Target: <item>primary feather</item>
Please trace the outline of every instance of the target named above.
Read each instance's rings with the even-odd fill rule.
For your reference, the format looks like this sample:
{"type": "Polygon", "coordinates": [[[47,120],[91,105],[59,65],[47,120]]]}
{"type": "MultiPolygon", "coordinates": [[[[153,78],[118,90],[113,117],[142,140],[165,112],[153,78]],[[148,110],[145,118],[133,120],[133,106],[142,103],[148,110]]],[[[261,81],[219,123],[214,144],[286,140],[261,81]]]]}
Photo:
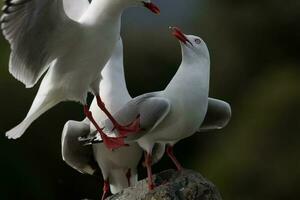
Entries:
{"type": "Polygon", "coordinates": [[[7,0],[3,9],[4,14],[2,15],[1,22],[1,27],[4,36],[9,42],[12,50],[9,63],[9,72],[18,80],[25,84],[26,87],[33,87],[42,75],[48,68],[51,62],[57,57],[58,57],[60,52],[64,49],[60,42],[63,41],[68,42],[70,35],[68,30],[77,25],[75,21],[71,20],[66,14],[64,9],[62,0],[7,0]]]}

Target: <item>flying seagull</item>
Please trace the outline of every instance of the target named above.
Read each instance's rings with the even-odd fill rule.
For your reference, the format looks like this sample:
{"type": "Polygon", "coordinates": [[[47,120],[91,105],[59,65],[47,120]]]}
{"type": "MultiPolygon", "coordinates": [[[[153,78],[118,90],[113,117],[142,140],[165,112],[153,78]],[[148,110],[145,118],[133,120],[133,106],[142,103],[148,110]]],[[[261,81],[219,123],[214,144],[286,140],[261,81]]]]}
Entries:
{"type": "MultiPolygon", "coordinates": [[[[78,142],[78,138],[86,135],[92,132],[97,132],[96,128],[86,119],[81,122],[73,121],[69,121],[65,124],[62,136],[62,157],[65,162],[72,167],[82,173],[94,174],[100,167],[104,181],[102,200],[106,198],[110,191],[114,194],[131,185],[135,185],[138,179],[137,168],[138,164],[141,159],[143,150],[142,150],[137,143],[131,143],[130,146],[120,148],[113,151],[106,148],[103,143],[95,144],[92,146],[82,146],[82,144],[78,142]]],[[[116,46],[112,56],[102,71],[101,74],[103,78],[100,83],[100,94],[108,109],[113,113],[117,111],[129,101],[131,100],[126,84],[123,66],[123,51],[122,40],[120,39],[116,46]]],[[[99,123],[108,118],[103,112],[99,112],[97,105],[97,101],[94,99],[90,108],[94,115],[95,120],[99,123]]],[[[154,156],[156,162],[161,159],[165,150],[165,145],[155,145],[154,156]]]]}
{"type": "Polygon", "coordinates": [[[6,133],[6,136],[11,139],[16,139],[21,137],[30,124],[42,114],[57,104],[63,101],[73,101],[80,102],[84,107],[84,112],[87,117],[94,125],[100,133],[104,143],[108,148],[112,149],[124,146],[124,137],[111,138],[106,135],[95,121],[92,114],[89,110],[86,101],[88,92],[92,92],[96,97],[98,105],[113,123],[115,128],[121,133],[134,132],[136,127],[128,127],[120,125],[111,115],[100,98],[99,91],[99,85],[101,78],[101,71],[113,52],[114,47],[120,36],[121,16],[124,9],[131,6],[144,6],[156,13],[159,13],[159,9],[149,0],[122,0],[118,1],[106,0],[93,0],[89,6],[85,9],[77,9],[83,11],[78,20],[74,19],[79,15],[68,16],[66,7],[71,4],[60,0],[6,0],[1,19],[1,27],[3,34],[10,44],[11,48],[11,53],[9,63],[9,72],[18,80],[25,84],[27,88],[33,87],[45,72],[46,73],[41,83],[39,90],[27,115],[21,123],[6,133]]]}

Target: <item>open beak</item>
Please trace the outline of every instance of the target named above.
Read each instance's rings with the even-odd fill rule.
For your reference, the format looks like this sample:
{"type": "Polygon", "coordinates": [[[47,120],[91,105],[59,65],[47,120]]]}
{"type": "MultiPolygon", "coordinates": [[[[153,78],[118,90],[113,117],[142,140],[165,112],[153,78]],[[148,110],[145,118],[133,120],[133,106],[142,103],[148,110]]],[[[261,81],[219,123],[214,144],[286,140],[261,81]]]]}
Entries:
{"type": "Polygon", "coordinates": [[[188,43],[192,45],[193,46],[192,44],[188,39],[184,33],[177,27],[169,27],[172,31],[172,35],[174,36],[183,43],[186,44],[188,43]]]}
{"type": "Polygon", "coordinates": [[[143,1],[144,6],[154,13],[156,14],[160,14],[160,10],[159,7],[154,4],[149,2],[145,2],[143,1]]]}

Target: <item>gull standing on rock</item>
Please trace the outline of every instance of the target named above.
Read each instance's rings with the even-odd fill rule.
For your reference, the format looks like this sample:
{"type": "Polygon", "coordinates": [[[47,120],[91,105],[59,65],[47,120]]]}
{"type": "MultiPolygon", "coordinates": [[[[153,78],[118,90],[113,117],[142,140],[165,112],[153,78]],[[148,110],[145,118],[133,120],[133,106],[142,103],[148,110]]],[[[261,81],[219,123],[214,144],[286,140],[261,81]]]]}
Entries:
{"type": "MultiPolygon", "coordinates": [[[[109,193],[109,187],[112,194],[114,194],[131,185],[135,185],[138,179],[137,168],[139,162],[142,156],[142,150],[137,143],[131,143],[130,146],[122,147],[113,151],[106,148],[103,143],[95,144],[92,146],[83,146],[78,141],[78,137],[81,137],[96,131],[96,128],[86,119],[81,122],[73,121],[69,121],[65,124],[62,136],[62,157],[65,162],[72,167],[82,173],[93,174],[100,167],[104,181],[102,200],[105,199],[109,193]]],[[[123,65],[123,51],[122,40],[120,39],[117,44],[112,56],[102,71],[101,74],[103,78],[100,83],[100,94],[106,106],[112,113],[116,112],[132,99],[127,89],[123,65]]],[[[90,108],[94,115],[95,121],[99,123],[108,117],[98,109],[96,100],[94,99],[90,108]]],[[[155,162],[160,160],[164,153],[165,147],[164,145],[156,145],[153,154],[155,162]]]]}
{"type": "MultiPolygon", "coordinates": [[[[172,34],[180,40],[182,55],[182,62],[177,72],[168,85],[163,91],[148,93],[137,97],[128,102],[123,108],[114,115],[117,120],[125,124],[131,122],[137,115],[141,116],[138,119],[141,131],[127,138],[126,142],[136,141],[146,152],[145,164],[147,165],[149,190],[153,189],[154,185],[153,183],[151,166],[152,160],[152,152],[154,144],[158,144],[168,145],[167,153],[172,159],[180,171],[181,167],[173,154],[172,147],[179,141],[192,135],[199,130],[205,118],[208,106],[209,81],[210,73],[210,60],[208,48],[203,40],[196,36],[184,34],[176,27],[172,28],[172,34]]],[[[113,125],[107,119],[103,124],[108,128],[113,125]]]]}
{"type": "Polygon", "coordinates": [[[9,42],[11,47],[11,52],[9,64],[9,72],[18,80],[25,84],[27,88],[32,88],[46,71],[47,72],[42,81],[40,87],[31,107],[26,117],[21,123],[11,130],[6,133],[6,137],[14,139],[21,137],[30,124],[42,114],[57,104],[63,101],[76,101],[84,105],[84,112],[88,119],[94,124],[101,136],[105,145],[110,149],[112,149],[124,146],[124,137],[112,138],[107,136],[97,124],[87,106],[87,93],[92,92],[96,97],[98,105],[113,123],[115,128],[125,135],[129,132],[135,132],[137,127],[125,127],[121,125],[113,118],[105,107],[99,95],[99,85],[101,78],[100,72],[109,59],[112,53],[116,43],[120,39],[121,16],[124,9],[131,6],[144,6],[156,13],[160,12],[158,8],[148,0],[143,1],[139,0],[93,0],[85,11],[78,20],[71,19],[66,13],[63,0],[7,0],[3,9],[3,14],[1,18],[1,28],[5,37],[9,42]]]}

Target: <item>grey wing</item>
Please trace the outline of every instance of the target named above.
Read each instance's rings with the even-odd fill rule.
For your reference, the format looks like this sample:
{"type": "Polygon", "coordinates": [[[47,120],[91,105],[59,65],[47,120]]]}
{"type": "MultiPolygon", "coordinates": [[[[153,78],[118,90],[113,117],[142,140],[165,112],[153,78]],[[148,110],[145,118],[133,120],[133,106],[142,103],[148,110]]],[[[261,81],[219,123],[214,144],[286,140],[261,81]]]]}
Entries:
{"type": "Polygon", "coordinates": [[[140,116],[140,121],[141,127],[142,129],[148,131],[146,132],[150,132],[156,128],[165,118],[168,114],[171,108],[171,103],[170,105],[169,100],[163,97],[157,96],[153,95],[155,96],[149,96],[138,101],[137,105],[138,109],[138,113],[140,116]]]}
{"type": "Polygon", "coordinates": [[[208,109],[204,120],[199,129],[199,132],[204,132],[216,130],[224,128],[227,125],[231,118],[231,108],[229,104],[227,102],[220,100],[212,98],[209,98],[208,105],[208,109]]]}
{"type": "Polygon", "coordinates": [[[84,122],[73,121],[69,120],[65,125],[63,130],[61,142],[62,144],[62,156],[64,161],[70,166],[80,172],[92,175],[99,169],[97,164],[95,160],[94,159],[92,146],[84,146],[78,141],[78,137],[87,135],[90,131],[90,125],[84,122]]]}
{"type": "MultiPolygon", "coordinates": [[[[119,122],[124,125],[129,124],[133,121],[139,116],[140,122],[140,128],[143,130],[138,133],[133,134],[127,137],[127,141],[135,140],[141,137],[145,134],[150,132],[158,126],[165,118],[168,114],[171,108],[170,102],[166,98],[156,95],[159,93],[149,93],[137,97],[128,102],[123,108],[114,115],[115,119],[119,122]]],[[[109,120],[105,120],[105,121],[102,125],[106,128],[112,129],[112,125],[109,120]]]]}
{"type": "Polygon", "coordinates": [[[3,9],[3,14],[1,18],[1,27],[4,37],[10,42],[11,52],[9,64],[9,72],[18,80],[25,84],[26,87],[33,87],[42,75],[48,68],[51,62],[62,53],[61,50],[64,49],[70,39],[71,34],[68,31],[76,27],[77,23],[70,19],[65,13],[62,0],[6,0],[3,9]],[[60,44],[64,41],[64,45],[60,44]]]}

